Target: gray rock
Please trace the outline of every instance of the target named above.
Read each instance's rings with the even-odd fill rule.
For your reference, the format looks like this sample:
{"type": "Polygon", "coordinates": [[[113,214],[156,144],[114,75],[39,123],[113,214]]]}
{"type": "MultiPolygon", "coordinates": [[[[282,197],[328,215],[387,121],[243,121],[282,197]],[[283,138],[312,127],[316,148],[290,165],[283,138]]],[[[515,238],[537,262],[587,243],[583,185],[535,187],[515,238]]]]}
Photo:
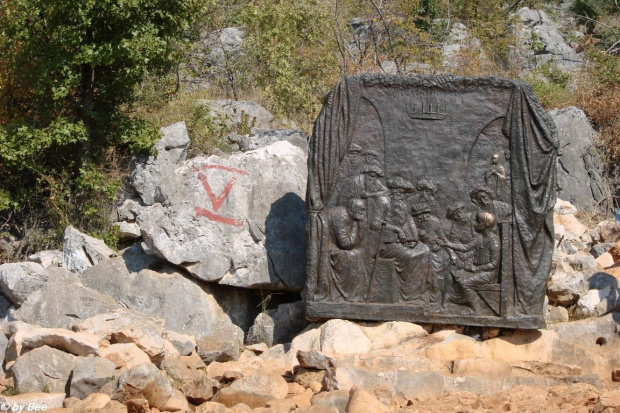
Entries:
{"type": "Polygon", "coordinates": [[[238,327],[229,324],[225,324],[216,327],[210,334],[197,341],[197,353],[206,365],[215,361],[220,362],[235,361],[239,359],[240,349],[243,342],[243,331],[238,327]]]}
{"type": "Polygon", "coordinates": [[[598,268],[596,261],[593,256],[587,253],[583,252],[579,252],[571,255],[566,255],[564,258],[567,264],[576,271],[582,272],[587,275],[593,274],[598,268]]]}
{"type": "Polygon", "coordinates": [[[620,319],[617,314],[609,314],[602,317],[594,318],[551,325],[548,328],[557,332],[558,336],[564,340],[577,344],[581,346],[592,347],[606,343],[610,344],[619,339],[620,329],[620,319]]]}
{"type": "Polygon", "coordinates": [[[557,272],[550,277],[547,289],[547,294],[550,304],[560,306],[567,307],[573,304],[579,300],[580,296],[584,294],[588,291],[588,284],[583,273],[579,272],[569,273],[557,272]]]}
{"type": "Polygon", "coordinates": [[[480,40],[473,36],[465,25],[457,22],[452,24],[449,32],[441,50],[442,50],[443,58],[442,64],[444,68],[458,68],[458,60],[462,59],[462,52],[468,49],[472,50],[476,50],[480,59],[485,60],[486,57],[481,46],[480,40]]]}
{"type": "MultiPolygon", "coordinates": [[[[121,256],[113,259],[106,260],[82,273],[80,277],[84,285],[112,297],[118,302],[131,309],[164,320],[164,329],[201,338],[211,334],[214,325],[233,324],[213,296],[208,285],[202,288],[194,281],[170,265],[160,265],[157,272],[150,269],[143,269],[136,273],[130,273],[126,264],[128,260],[132,260],[136,257],[129,251],[121,256]]],[[[139,269],[140,265],[134,264],[133,269],[139,269]]]]}
{"type": "Polygon", "coordinates": [[[335,391],[322,392],[314,395],[311,400],[312,407],[319,407],[324,409],[333,408],[337,409],[339,413],[340,412],[345,412],[348,403],[349,397],[349,390],[333,390],[335,391]]]}
{"type": "Polygon", "coordinates": [[[16,390],[21,393],[48,392],[67,392],[69,379],[75,363],[76,357],[72,355],[56,349],[46,346],[31,350],[18,358],[9,370],[9,375],[13,378],[16,390]]]}
{"type": "Polygon", "coordinates": [[[560,32],[560,27],[550,19],[544,11],[540,10],[531,10],[527,8],[522,8],[517,13],[523,23],[520,33],[521,42],[527,46],[527,50],[526,54],[527,60],[524,65],[524,69],[530,69],[551,60],[562,70],[571,72],[579,70],[583,63],[583,59],[571,46],[567,44],[564,38],[560,32]],[[535,45],[532,41],[533,36],[537,40],[535,45]]]}
{"type": "MultiPolygon", "coordinates": [[[[595,132],[583,111],[575,107],[568,107],[563,109],[550,111],[550,115],[557,126],[562,155],[558,159],[557,175],[559,190],[558,197],[569,201],[581,210],[592,211],[602,199],[610,196],[610,191],[602,177],[603,171],[603,163],[594,146],[593,139],[595,132]]],[[[610,206],[603,204],[598,207],[598,212],[610,206]]]]}
{"type": "Polygon", "coordinates": [[[141,237],[140,227],[135,223],[130,222],[126,222],[115,222],[113,225],[119,228],[119,232],[118,236],[121,241],[133,240],[141,237]]]}
{"type": "Polygon", "coordinates": [[[109,313],[96,315],[74,326],[74,329],[78,331],[87,331],[96,335],[113,343],[133,343],[148,355],[150,359],[153,363],[159,364],[162,360],[165,354],[165,345],[162,333],[161,320],[152,318],[144,314],[129,310],[122,309],[109,313]]]}
{"type": "Polygon", "coordinates": [[[287,142],[281,141],[257,150],[228,156],[215,156],[194,158],[172,173],[160,185],[162,197],[167,200],[164,205],[157,204],[143,210],[137,218],[145,242],[154,254],[184,268],[196,278],[237,287],[300,291],[305,283],[305,232],[306,214],[303,200],[306,184],[306,157],[303,151],[287,142]]]}
{"type": "Polygon", "coordinates": [[[4,334],[0,334],[0,366],[3,371],[4,369],[4,364],[6,351],[9,343],[9,341],[5,335],[4,334]]]}
{"type": "Polygon", "coordinates": [[[246,344],[266,343],[270,348],[273,344],[288,343],[292,341],[295,336],[306,328],[309,324],[305,317],[305,307],[302,301],[297,302],[281,304],[275,309],[268,310],[264,313],[259,314],[256,318],[246,337],[246,344]]]}
{"type": "Polygon", "coordinates": [[[196,347],[196,341],[194,336],[190,336],[172,331],[164,331],[164,336],[175,348],[181,356],[189,356],[195,351],[196,347]]]}
{"type": "Polygon", "coordinates": [[[273,115],[263,107],[256,103],[251,101],[219,100],[198,100],[195,105],[205,107],[209,116],[216,120],[220,121],[230,129],[246,128],[271,129],[276,126],[275,119],[273,115]]]}
{"type": "Polygon", "coordinates": [[[276,129],[269,130],[259,130],[255,135],[241,136],[239,139],[239,149],[242,151],[252,150],[267,146],[278,141],[287,141],[303,150],[307,153],[308,149],[308,135],[304,132],[300,130],[276,129]]]}
{"type": "Polygon", "coordinates": [[[396,394],[409,400],[414,400],[417,398],[437,398],[443,396],[445,389],[445,379],[443,375],[435,372],[429,372],[417,373],[404,370],[400,370],[396,372],[396,378],[394,383],[396,394]]]}
{"type": "Polygon", "coordinates": [[[327,390],[349,390],[354,384],[367,391],[371,391],[376,388],[380,388],[391,393],[394,392],[394,374],[382,374],[377,371],[365,368],[341,366],[333,368],[327,369],[324,379],[324,385],[327,390]]]}
{"type": "Polygon", "coordinates": [[[238,54],[241,50],[245,33],[245,29],[242,27],[228,27],[210,33],[204,41],[205,45],[210,49],[206,59],[213,65],[221,67],[226,67],[231,58],[238,54]]]}
{"type": "Polygon", "coordinates": [[[63,279],[50,279],[43,287],[29,295],[20,308],[11,313],[14,319],[43,327],[56,327],[70,329],[74,324],[98,314],[106,313],[112,310],[120,308],[119,304],[111,297],[100,293],[93,289],[85,287],[78,283],[63,279]]]}
{"type": "Polygon", "coordinates": [[[595,242],[604,243],[614,243],[620,240],[620,223],[616,221],[605,220],[597,224],[597,226],[592,230],[590,234],[592,238],[595,242]]]}
{"type": "Polygon", "coordinates": [[[43,267],[37,263],[31,262],[24,262],[20,263],[12,263],[0,265],[0,289],[4,295],[10,299],[12,303],[19,307],[26,299],[29,294],[41,288],[44,284],[48,277],[43,267]]]}
{"type": "Polygon", "coordinates": [[[57,267],[58,266],[62,265],[62,251],[58,250],[45,250],[28,256],[28,261],[33,262],[39,264],[45,268],[53,266],[57,267]]]}
{"type": "Polygon", "coordinates": [[[299,361],[299,365],[304,368],[308,368],[320,370],[326,370],[330,368],[330,367],[334,367],[332,358],[315,350],[308,351],[297,351],[297,360],[299,361]]]}
{"type": "MultiPolygon", "coordinates": [[[[129,184],[136,192],[144,205],[152,205],[157,202],[162,202],[159,185],[163,178],[173,173],[176,168],[185,160],[190,142],[185,122],[179,122],[161,129],[163,136],[155,145],[157,155],[153,156],[149,156],[146,160],[142,159],[137,160],[132,166],[132,170],[130,174],[129,184]]],[[[131,211],[134,213],[138,211],[131,211]]]]}
{"type": "Polygon", "coordinates": [[[596,289],[590,290],[585,294],[581,296],[577,303],[577,309],[582,317],[585,316],[600,316],[616,308],[620,303],[620,289],[613,286],[608,286],[601,289],[596,289]]]}
{"type": "Polygon", "coordinates": [[[245,343],[248,345],[264,343],[270,348],[274,343],[274,320],[266,313],[260,313],[256,318],[246,337],[245,343]]]}
{"type": "Polygon", "coordinates": [[[609,242],[603,242],[605,243],[600,243],[593,245],[589,252],[593,257],[597,258],[603,254],[609,251],[609,249],[613,247],[615,243],[609,242]]]}
{"type": "Polygon", "coordinates": [[[132,199],[125,199],[123,202],[110,217],[110,221],[126,221],[133,222],[136,218],[140,211],[143,207],[136,201],[132,199]]]}
{"type": "Polygon", "coordinates": [[[97,264],[104,259],[116,256],[116,252],[105,245],[103,241],[89,236],[79,231],[72,226],[68,226],[64,232],[63,245],[63,266],[69,270],[76,273],[81,273],[87,268],[97,264]]]}
{"type": "Polygon", "coordinates": [[[113,378],[116,364],[106,358],[91,356],[85,357],[78,357],[75,361],[73,373],[71,377],[70,392],[70,397],[74,397],[82,399],[93,393],[98,392],[101,387],[107,383],[113,378]]]}
{"type": "Polygon", "coordinates": [[[173,394],[173,389],[164,372],[160,372],[156,366],[150,363],[146,363],[134,367],[123,372],[118,379],[116,386],[116,390],[113,399],[124,402],[128,400],[141,398],[146,399],[151,407],[155,407],[161,409],[173,394]]]}
{"type": "Polygon", "coordinates": [[[569,316],[567,308],[561,307],[547,306],[547,310],[546,321],[549,324],[553,324],[565,322],[569,322],[569,316]]]}

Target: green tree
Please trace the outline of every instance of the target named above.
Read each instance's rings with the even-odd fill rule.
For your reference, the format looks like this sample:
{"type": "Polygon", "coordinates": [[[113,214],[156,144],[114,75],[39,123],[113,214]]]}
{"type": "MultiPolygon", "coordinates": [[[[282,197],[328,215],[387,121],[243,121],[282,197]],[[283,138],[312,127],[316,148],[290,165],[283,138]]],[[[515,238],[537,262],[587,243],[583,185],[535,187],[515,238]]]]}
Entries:
{"type": "Polygon", "coordinates": [[[0,12],[0,209],[18,209],[27,200],[32,201],[34,190],[44,200],[57,195],[62,197],[54,202],[66,201],[79,190],[86,191],[101,187],[93,182],[100,180],[101,161],[111,150],[135,152],[149,150],[158,132],[150,123],[130,118],[121,108],[127,109],[134,100],[137,88],[147,75],[163,75],[176,67],[183,54],[183,46],[189,39],[194,21],[209,5],[209,0],[3,0],[0,12]]]}

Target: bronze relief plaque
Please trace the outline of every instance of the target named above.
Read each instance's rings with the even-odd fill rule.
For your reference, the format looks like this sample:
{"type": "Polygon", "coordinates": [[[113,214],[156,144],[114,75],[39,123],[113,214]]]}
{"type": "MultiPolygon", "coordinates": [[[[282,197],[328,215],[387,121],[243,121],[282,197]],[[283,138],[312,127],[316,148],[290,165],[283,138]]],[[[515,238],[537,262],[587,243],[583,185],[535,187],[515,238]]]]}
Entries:
{"type": "Polygon", "coordinates": [[[556,197],[556,162],[558,143],[555,125],[540,105],[529,86],[521,82],[490,77],[468,78],[451,76],[411,77],[388,75],[364,75],[345,78],[327,97],[315,125],[310,147],[307,198],[309,240],[307,269],[306,310],[308,319],[341,318],[365,320],[386,320],[524,328],[544,327],[543,304],[553,251],[553,207],[556,197]]]}

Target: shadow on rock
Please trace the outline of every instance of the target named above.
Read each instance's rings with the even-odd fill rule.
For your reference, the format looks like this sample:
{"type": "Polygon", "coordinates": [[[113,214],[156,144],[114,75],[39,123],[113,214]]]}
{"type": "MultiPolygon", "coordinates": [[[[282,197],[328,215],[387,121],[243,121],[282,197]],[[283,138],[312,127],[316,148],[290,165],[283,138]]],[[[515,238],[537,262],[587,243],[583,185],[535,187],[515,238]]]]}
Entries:
{"type": "Polygon", "coordinates": [[[272,282],[285,284],[290,289],[301,291],[305,284],[306,276],[305,272],[306,250],[307,243],[305,234],[306,218],[305,203],[297,194],[290,192],[280,198],[272,204],[268,215],[265,221],[265,246],[267,250],[269,259],[269,272],[272,282]]]}

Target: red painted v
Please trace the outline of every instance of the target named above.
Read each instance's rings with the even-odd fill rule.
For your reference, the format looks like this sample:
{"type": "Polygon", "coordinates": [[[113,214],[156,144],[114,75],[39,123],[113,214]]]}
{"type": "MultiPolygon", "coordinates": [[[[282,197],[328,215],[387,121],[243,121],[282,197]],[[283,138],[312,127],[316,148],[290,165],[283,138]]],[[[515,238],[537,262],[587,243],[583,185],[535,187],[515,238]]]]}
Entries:
{"type": "Polygon", "coordinates": [[[208,182],[206,175],[200,173],[198,177],[202,184],[212,204],[213,210],[215,213],[219,210],[225,201],[231,191],[233,186],[236,181],[236,177],[232,177],[228,182],[220,194],[216,196],[213,191],[208,182]]]}

